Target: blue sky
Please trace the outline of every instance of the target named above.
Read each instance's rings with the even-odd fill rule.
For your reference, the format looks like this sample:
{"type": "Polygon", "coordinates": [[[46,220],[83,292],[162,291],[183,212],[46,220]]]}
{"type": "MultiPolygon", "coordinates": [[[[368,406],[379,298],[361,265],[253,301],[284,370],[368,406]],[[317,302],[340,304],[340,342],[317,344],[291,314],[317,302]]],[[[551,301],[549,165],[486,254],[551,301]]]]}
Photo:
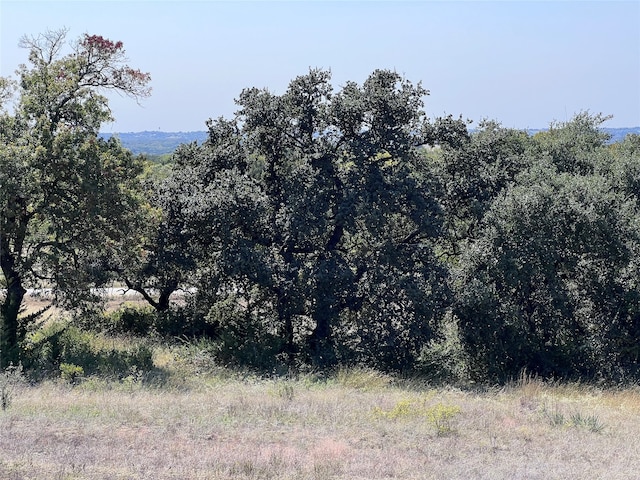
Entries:
{"type": "Polygon", "coordinates": [[[583,109],[615,116],[605,126],[616,127],[640,126],[640,1],[618,2],[540,1],[536,2],[424,1],[330,1],[230,2],[208,1],[0,1],[0,76],[10,76],[27,58],[27,52],[16,45],[23,34],[35,35],[48,29],[68,28],[70,40],[88,32],[123,41],[131,66],[151,73],[153,94],[139,106],[129,98],[112,97],[111,106],[117,122],[105,125],[103,131],[122,132],[149,130],[176,131],[204,130],[206,119],[232,115],[236,109],[234,100],[243,88],[257,86],[282,94],[290,80],[314,67],[330,69],[336,90],[348,79],[362,83],[375,68],[390,68],[431,90],[424,107],[430,117],[452,114],[478,121],[484,118],[499,120],[505,127],[541,128],[553,121],[564,121],[583,109]]]}

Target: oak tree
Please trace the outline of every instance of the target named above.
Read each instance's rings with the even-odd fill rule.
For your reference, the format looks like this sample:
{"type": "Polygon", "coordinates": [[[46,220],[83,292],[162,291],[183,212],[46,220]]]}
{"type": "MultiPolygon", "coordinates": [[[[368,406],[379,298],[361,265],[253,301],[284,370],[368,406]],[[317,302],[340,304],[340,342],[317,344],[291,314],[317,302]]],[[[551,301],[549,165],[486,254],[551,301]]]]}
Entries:
{"type": "Polygon", "coordinates": [[[104,91],[117,91],[139,100],[149,95],[149,75],[128,66],[122,42],[114,42],[97,35],[83,35],[75,42],[67,42],[65,29],[22,39],[21,46],[29,50],[28,65],[20,65],[16,84],[17,98],[13,105],[3,96],[5,108],[0,117],[0,264],[6,287],[0,310],[2,323],[1,342],[3,364],[18,359],[19,342],[25,331],[28,317],[19,317],[27,285],[50,285],[61,298],[75,303],[99,270],[97,263],[104,250],[117,241],[126,230],[123,225],[137,203],[134,184],[140,165],[115,139],[105,141],[98,137],[100,125],[112,118],[104,91]]]}
{"type": "MultiPolygon", "coordinates": [[[[235,296],[242,292],[252,292],[243,305],[271,311],[271,328],[261,328],[281,342],[280,351],[288,357],[306,359],[321,367],[345,358],[370,360],[379,356],[386,367],[404,368],[426,340],[446,296],[446,273],[432,252],[442,224],[441,214],[430,179],[419,171],[426,119],[422,107],[426,90],[389,71],[376,71],[361,85],[348,81],[338,93],[333,91],[328,71],[314,70],[293,80],[282,96],[258,88],[244,89],[237,102],[240,108],[235,119],[210,121],[210,138],[191,166],[193,174],[187,209],[194,213],[192,222],[204,238],[211,239],[208,266],[216,265],[216,279],[232,286],[209,290],[226,291],[235,296]]],[[[180,163],[179,171],[188,172],[185,162],[180,163]]]]}

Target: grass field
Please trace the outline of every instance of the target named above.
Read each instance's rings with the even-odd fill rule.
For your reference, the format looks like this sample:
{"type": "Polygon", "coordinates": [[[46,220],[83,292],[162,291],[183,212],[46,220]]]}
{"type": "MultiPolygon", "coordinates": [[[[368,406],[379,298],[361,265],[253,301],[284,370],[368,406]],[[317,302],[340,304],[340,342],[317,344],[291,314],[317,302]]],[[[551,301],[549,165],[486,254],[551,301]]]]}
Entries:
{"type": "MultiPolygon", "coordinates": [[[[61,371],[60,377],[32,384],[21,383],[12,388],[11,376],[0,375],[0,398],[9,400],[6,409],[0,410],[0,479],[66,480],[81,479],[314,479],[640,479],[640,388],[608,389],[576,384],[548,383],[525,375],[505,388],[471,388],[433,387],[420,380],[399,379],[366,369],[341,370],[327,377],[304,373],[291,378],[267,378],[215,366],[205,344],[188,343],[171,346],[128,337],[107,337],[93,334],[91,342],[93,350],[128,351],[142,343],[153,351],[153,368],[146,372],[134,368],[109,379],[61,371]]],[[[33,300],[29,308],[42,308],[33,300]]]]}
{"type": "Polygon", "coordinates": [[[577,385],[551,385],[525,376],[511,386],[481,391],[429,387],[416,381],[399,380],[368,370],[346,370],[324,379],[309,374],[287,379],[265,379],[211,366],[194,347],[158,347],[154,355],[157,373],[134,372],[119,380],[84,379],[74,386],[60,379],[15,389],[10,407],[0,413],[0,479],[471,479],[640,479],[640,389],[606,390],[577,385]]]}

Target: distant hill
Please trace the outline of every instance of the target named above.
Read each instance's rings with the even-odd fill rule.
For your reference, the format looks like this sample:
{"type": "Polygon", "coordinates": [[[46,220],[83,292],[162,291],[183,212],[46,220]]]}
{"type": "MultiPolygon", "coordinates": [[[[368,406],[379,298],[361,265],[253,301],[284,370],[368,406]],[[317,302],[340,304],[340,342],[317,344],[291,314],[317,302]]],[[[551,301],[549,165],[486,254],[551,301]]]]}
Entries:
{"type": "MultiPolygon", "coordinates": [[[[610,143],[614,143],[618,142],[623,141],[625,137],[629,134],[633,134],[640,135],[640,127],[634,127],[630,128],[603,128],[602,130],[610,135],[611,135],[610,143]]],[[[548,129],[528,129],[527,132],[531,135],[541,131],[545,131],[548,129]]]]}
{"type": "Polygon", "coordinates": [[[621,141],[629,134],[633,134],[640,135],[640,127],[635,127],[633,128],[605,128],[602,129],[611,135],[611,142],[614,143],[621,141]]]}
{"type": "Polygon", "coordinates": [[[180,145],[196,142],[201,143],[207,139],[208,132],[204,131],[183,132],[142,131],[144,132],[114,133],[101,133],[100,135],[106,139],[115,136],[119,138],[123,146],[135,154],[161,155],[171,153],[180,145]]]}
{"type": "MultiPolygon", "coordinates": [[[[208,132],[204,131],[180,132],[142,131],[144,132],[117,133],[113,134],[109,133],[101,133],[102,138],[108,139],[113,135],[118,137],[124,146],[130,150],[135,154],[160,155],[171,153],[180,145],[194,142],[203,143],[207,138],[208,132]]],[[[640,127],[634,127],[632,128],[604,128],[603,130],[612,136],[611,142],[615,142],[622,141],[628,133],[640,134],[640,127]]],[[[528,133],[532,135],[538,132],[547,129],[528,129],[528,133]]]]}

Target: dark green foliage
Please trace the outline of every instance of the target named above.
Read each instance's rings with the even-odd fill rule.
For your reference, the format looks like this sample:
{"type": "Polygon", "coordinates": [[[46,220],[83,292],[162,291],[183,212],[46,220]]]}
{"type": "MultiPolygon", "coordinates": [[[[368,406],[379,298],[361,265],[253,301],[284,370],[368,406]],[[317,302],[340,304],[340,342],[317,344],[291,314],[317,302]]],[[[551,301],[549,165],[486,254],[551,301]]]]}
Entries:
{"type": "Polygon", "coordinates": [[[126,65],[122,43],[87,34],[68,47],[74,51],[63,56],[61,50],[65,45],[66,31],[60,30],[22,39],[21,45],[29,50],[29,66],[23,65],[19,68],[18,97],[11,114],[5,111],[6,82],[3,78],[0,111],[0,267],[7,287],[0,309],[0,367],[19,360],[19,344],[28,328],[19,316],[27,286],[52,285],[56,292],[56,300],[68,307],[76,307],[93,298],[87,288],[107,279],[101,260],[111,254],[111,247],[125,235],[132,213],[138,205],[136,178],[142,165],[114,139],[104,140],[98,137],[99,126],[112,118],[106,98],[99,93],[105,90],[114,90],[137,98],[147,96],[149,76],[126,65]]]}
{"type": "Polygon", "coordinates": [[[233,294],[212,306],[207,317],[208,322],[217,326],[217,333],[213,346],[212,354],[222,365],[247,367],[264,371],[274,371],[285,365],[286,359],[280,354],[283,350],[283,339],[279,336],[279,332],[274,328],[273,312],[265,311],[258,312],[242,307],[242,302],[233,294]]]}
{"type": "Polygon", "coordinates": [[[336,333],[344,318],[353,319],[358,333],[350,333],[354,348],[349,355],[367,362],[383,354],[378,364],[395,369],[408,368],[428,338],[447,297],[446,272],[431,251],[441,229],[441,212],[431,180],[420,168],[422,161],[418,147],[424,143],[425,118],[421,108],[425,90],[388,71],[375,71],[362,86],[349,82],[339,93],[333,93],[328,72],[315,70],[292,81],[285,95],[277,96],[265,90],[247,89],[240,94],[237,119],[210,121],[210,139],[203,146],[178,150],[172,183],[184,186],[179,194],[187,219],[187,231],[195,240],[201,285],[211,292],[237,292],[247,306],[260,306],[259,316],[268,311],[269,316],[242,320],[248,323],[240,329],[239,319],[221,326],[221,334],[235,338],[247,335],[279,338],[279,352],[291,361],[300,360],[322,367],[337,363],[339,356],[336,333]]]}
{"type": "Polygon", "coordinates": [[[587,112],[582,112],[574,117],[570,122],[562,123],[552,123],[548,131],[537,133],[534,138],[534,152],[538,158],[548,157],[559,171],[577,174],[588,174],[594,172],[594,160],[600,149],[610,140],[610,135],[606,133],[599,127],[610,118],[600,114],[592,115],[587,112]]]}
{"type": "Polygon", "coordinates": [[[138,307],[125,304],[115,311],[104,314],[104,324],[110,332],[118,334],[130,334],[142,336],[156,333],[157,313],[152,307],[138,307]]]}
{"type": "Polygon", "coordinates": [[[460,254],[460,250],[467,242],[476,239],[478,226],[492,203],[508,185],[514,182],[516,175],[528,166],[529,159],[524,155],[529,147],[530,140],[526,132],[504,128],[495,122],[485,121],[480,124],[478,129],[471,134],[467,133],[464,123],[459,120],[455,122],[449,118],[442,126],[442,121],[436,122],[434,131],[444,137],[440,151],[432,152],[432,173],[439,180],[440,190],[440,199],[445,211],[445,234],[442,239],[442,249],[448,256],[456,257],[460,254]]]}
{"type": "MultiPolygon", "coordinates": [[[[145,184],[144,199],[136,213],[131,219],[129,235],[121,240],[103,261],[104,268],[130,289],[139,293],[157,312],[169,312],[171,305],[171,297],[180,288],[188,288],[196,265],[196,251],[193,247],[198,240],[187,227],[183,201],[184,190],[189,188],[188,179],[185,175],[168,173],[165,177],[158,179],[148,178],[145,184]]],[[[190,155],[188,151],[197,151],[197,145],[182,145],[173,156],[179,158],[190,155]]]]}
{"type": "MultiPolygon", "coordinates": [[[[0,257],[2,294],[0,336],[0,367],[21,358],[25,367],[63,376],[74,382],[81,375],[117,375],[132,368],[150,369],[149,350],[124,351],[95,346],[95,331],[113,335],[208,338],[207,348],[219,363],[276,372],[301,366],[324,369],[347,363],[403,372],[417,370],[433,380],[503,382],[525,370],[535,375],[612,381],[638,378],[640,354],[640,139],[636,134],[612,145],[601,127],[608,117],[584,113],[533,135],[486,120],[471,132],[466,121],[449,116],[428,121],[422,108],[425,89],[388,70],[375,70],[362,85],[350,81],[334,91],[328,71],[314,70],[293,80],[281,96],[264,89],[247,88],[237,97],[238,113],[231,119],[209,120],[206,142],[181,144],[169,159],[152,159],[164,168],[155,171],[113,139],[98,138],[99,125],[110,118],[107,102],[93,87],[112,88],[134,96],[146,96],[148,76],[122,65],[122,44],[86,35],[74,48],[83,55],[59,56],[64,31],[24,40],[31,51],[31,67],[20,69],[19,98],[13,115],[0,108],[0,257]],[[27,286],[53,285],[59,303],[76,309],[93,299],[88,287],[116,279],[142,295],[150,307],[124,306],[114,313],[83,316],[82,328],[53,324],[34,331],[31,316],[19,316],[27,286]],[[94,77],[88,88],[78,74],[89,69],[94,77]],[[178,289],[190,292],[175,302],[178,289]],[[87,54],[97,63],[81,64],[87,54]]],[[[6,102],[12,82],[0,78],[0,102],[6,102]]]]}
{"type": "Polygon", "coordinates": [[[25,368],[41,376],[59,376],[60,368],[63,364],[81,367],[85,375],[99,375],[108,377],[119,378],[126,376],[134,369],[141,371],[149,371],[153,369],[152,353],[150,348],[140,345],[124,349],[111,347],[97,343],[95,334],[84,331],[76,327],[60,323],[54,323],[33,332],[26,338],[22,345],[23,353],[22,357],[25,368]]]}
{"type": "Polygon", "coordinates": [[[293,81],[282,97],[257,88],[242,91],[236,119],[210,121],[209,140],[203,145],[184,146],[176,152],[174,170],[167,180],[189,244],[197,293],[194,314],[207,318],[215,334],[218,358],[225,363],[273,369],[277,364],[306,362],[318,367],[359,363],[385,370],[421,369],[435,379],[448,374],[480,380],[507,380],[525,369],[541,375],[585,377],[635,374],[638,298],[636,282],[638,162],[634,137],[617,146],[607,146],[607,136],[598,129],[604,118],[585,114],[533,136],[486,121],[470,134],[466,122],[448,117],[428,123],[420,110],[423,91],[390,72],[377,71],[361,86],[349,82],[337,93],[330,88],[328,72],[314,71],[293,81]],[[441,324],[447,310],[452,316],[441,324]]]}
{"type": "Polygon", "coordinates": [[[559,145],[544,138],[546,150],[557,152],[553,156],[531,157],[529,167],[490,206],[479,227],[476,240],[464,247],[456,277],[457,302],[455,312],[459,319],[464,342],[477,377],[504,379],[515,376],[523,369],[540,375],[585,378],[622,376],[636,373],[637,349],[619,348],[638,334],[638,296],[635,265],[639,246],[637,202],[615,186],[620,179],[592,173],[596,170],[596,160],[611,153],[592,131],[582,115],[566,130],[576,137],[575,144],[570,144],[567,132],[558,132],[559,145]],[[575,131],[587,130],[589,142],[575,131]],[[566,152],[558,166],[558,151],[566,152]]]}
{"type": "Polygon", "coordinates": [[[76,318],[76,324],[87,330],[114,335],[132,335],[138,337],[154,336],[168,339],[176,337],[213,337],[217,332],[216,324],[209,321],[207,317],[192,307],[186,306],[175,306],[168,310],[160,311],[148,305],[144,306],[125,303],[116,310],[109,312],[86,312],[76,318]]]}

